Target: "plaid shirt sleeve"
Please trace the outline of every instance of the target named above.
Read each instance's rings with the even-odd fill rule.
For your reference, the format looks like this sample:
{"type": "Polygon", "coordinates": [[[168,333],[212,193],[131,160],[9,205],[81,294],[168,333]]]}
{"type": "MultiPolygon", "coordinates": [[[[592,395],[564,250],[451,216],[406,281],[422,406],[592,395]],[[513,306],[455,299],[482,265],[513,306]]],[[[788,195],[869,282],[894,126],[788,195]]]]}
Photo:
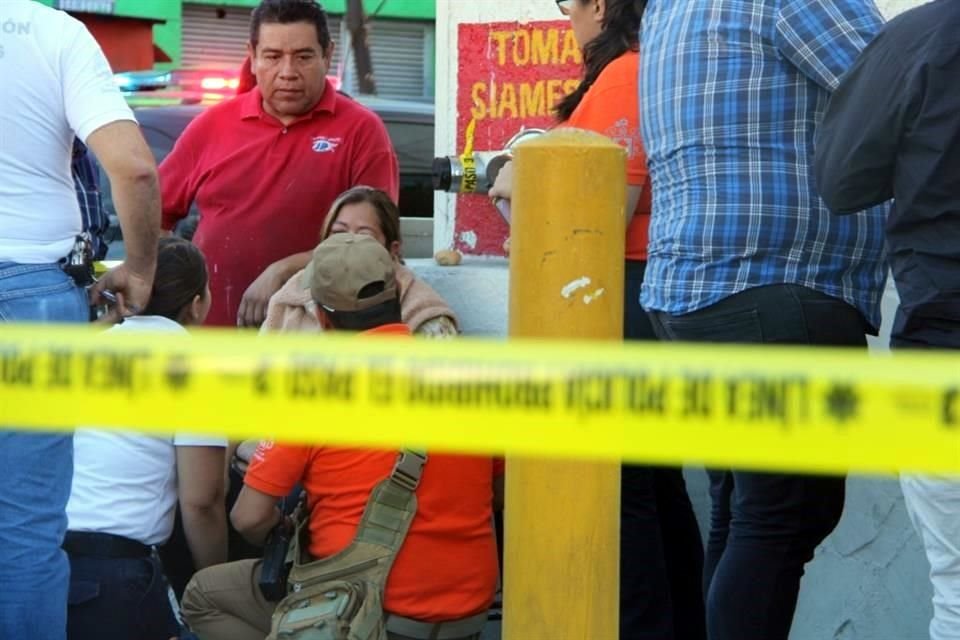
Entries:
{"type": "Polygon", "coordinates": [[[81,214],[82,230],[89,232],[95,259],[100,260],[106,257],[108,248],[104,236],[109,226],[109,219],[102,206],[102,197],[99,186],[99,170],[84,144],[75,138],[73,147],[71,169],[81,214]]]}
{"type": "Polygon", "coordinates": [[[777,15],[775,41],[780,52],[807,77],[824,89],[831,92],[837,88],[840,79],[853,64],[859,53],[882,28],[884,20],[872,0],[783,0],[777,15]]]}
{"type": "Polygon", "coordinates": [[[84,147],[78,153],[75,149],[71,166],[74,183],[83,218],[84,229],[86,230],[95,225],[99,218],[100,196],[97,171],[84,147]]]}

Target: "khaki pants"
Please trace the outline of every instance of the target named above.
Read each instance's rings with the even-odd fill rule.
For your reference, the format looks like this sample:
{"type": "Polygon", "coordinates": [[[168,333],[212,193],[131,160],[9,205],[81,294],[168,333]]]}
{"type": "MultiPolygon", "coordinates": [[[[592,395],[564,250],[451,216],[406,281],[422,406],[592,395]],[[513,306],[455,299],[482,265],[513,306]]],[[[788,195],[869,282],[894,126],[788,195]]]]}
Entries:
{"type": "MultiPolygon", "coordinates": [[[[194,633],[202,640],[263,640],[270,633],[271,619],[277,603],[268,602],[263,596],[258,586],[261,570],[261,560],[243,560],[209,567],[195,574],[186,588],[181,605],[182,616],[194,633]]],[[[388,640],[417,640],[410,637],[388,632],[388,640]]],[[[457,640],[479,640],[481,634],[477,633],[457,640]]]]}
{"type": "Polygon", "coordinates": [[[276,603],[268,602],[263,596],[258,586],[261,569],[261,560],[243,560],[209,567],[196,573],[187,586],[182,601],[181,610],[184,618],[194,633],[203,640],[262,640],[270,633],[271,619],[276,603]]]}

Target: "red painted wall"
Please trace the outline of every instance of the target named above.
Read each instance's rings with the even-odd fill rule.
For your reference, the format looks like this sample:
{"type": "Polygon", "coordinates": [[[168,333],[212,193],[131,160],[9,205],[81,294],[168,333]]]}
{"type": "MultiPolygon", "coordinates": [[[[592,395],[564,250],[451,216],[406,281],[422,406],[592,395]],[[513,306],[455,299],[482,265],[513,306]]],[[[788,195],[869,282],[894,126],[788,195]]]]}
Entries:
{"type": "Polygon", "coordinates": [[[84,23],[102,48],[115,73],[137,70],[148,70],[153,68],[156,55],[153,42],[153,22],[139,19],[89,14],[75,14],[84,23]]]}
{"type": "MultiPolygon", "coordinates": [[[[507,22],[458,25],[457,156],[466,148],[466,138],[471,122],[475,121],[474,150],[500,150],[522,126],[548,128],[554,125],[553,106],[576,87],[582,71],[582,59],[568,21],[507,22]]],[[[464,254],[503,255],[502,246],[508,234],[508,226],[486,197],[481,195],[461,195],[457,197],[454,246],[464,254]]]]}

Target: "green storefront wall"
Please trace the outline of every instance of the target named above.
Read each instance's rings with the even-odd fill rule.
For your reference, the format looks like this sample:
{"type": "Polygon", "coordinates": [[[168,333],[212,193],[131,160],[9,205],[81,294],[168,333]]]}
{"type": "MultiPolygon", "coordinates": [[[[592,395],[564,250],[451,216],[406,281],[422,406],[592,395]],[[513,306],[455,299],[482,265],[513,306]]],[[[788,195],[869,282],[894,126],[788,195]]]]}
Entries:
{"type": "MultiPolygon", "coordinates": [[[[154,43],[168,55],[174,62],[166,64],[158,64],[158,68],[175,68],[180,64],[182,47],[181,26],[182,6],[185,0],[114,0],[114,15],[135,18],[144,18],[162,21],[154,26],[154,43]]],[[[419,20],[436,20],[436,0],[363,0],[365,8],[369,13],[376,11],[378,17],[396,19],[419,20]]],[[[189,4],[202,4],[235,7],[254,7],[259,4],[259,0],[189,0],[189,4]]],[[[347,0],[320,0],[327,11],[333,14],[345,14],[347,0]]],[[[53,6],[56,0],[35,0],[49,6],[53,6]]]]}
{"type": "MultiPolygon", "coordinates": [[[[433,20],[436,16],[436,0],[363,0],[367,12],[377,11],[377,15],[382,17],[404,19],[433,20]]],[[[259,4],[259,0],[189,0],[193,4],[202,4],[228,6],[242,6],[253,7],[259,4]]],[[[319,0],[326,10],[335,14],[345,14],[346,0],[319,0]]]]}

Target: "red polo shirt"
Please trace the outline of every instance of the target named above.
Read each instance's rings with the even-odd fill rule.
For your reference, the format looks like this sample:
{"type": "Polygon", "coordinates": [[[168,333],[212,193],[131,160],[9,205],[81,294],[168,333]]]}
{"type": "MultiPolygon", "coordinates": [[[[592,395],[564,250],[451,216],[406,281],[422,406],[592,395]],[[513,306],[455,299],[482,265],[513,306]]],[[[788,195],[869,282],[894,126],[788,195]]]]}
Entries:
{"type": "Polygon", "coordinates": [[[171,229],[196,201],[201,215],[194,242],[207,258],[213,302],[206,324],[216,326],[235,326],[240,301],[247,288],[270,264],[297,253],[312,250],[318,242],[321,228],[332,201],[347,188],[362,184],[384,189],[396,202],[399,180],[397,159],[380,117],[353,100],[337,93],[328,80],[323,96],[313,111],[286,127],[263,110],[259,88],[208,109],[190,123],[160,167],[164,229],[171,229]]]}

